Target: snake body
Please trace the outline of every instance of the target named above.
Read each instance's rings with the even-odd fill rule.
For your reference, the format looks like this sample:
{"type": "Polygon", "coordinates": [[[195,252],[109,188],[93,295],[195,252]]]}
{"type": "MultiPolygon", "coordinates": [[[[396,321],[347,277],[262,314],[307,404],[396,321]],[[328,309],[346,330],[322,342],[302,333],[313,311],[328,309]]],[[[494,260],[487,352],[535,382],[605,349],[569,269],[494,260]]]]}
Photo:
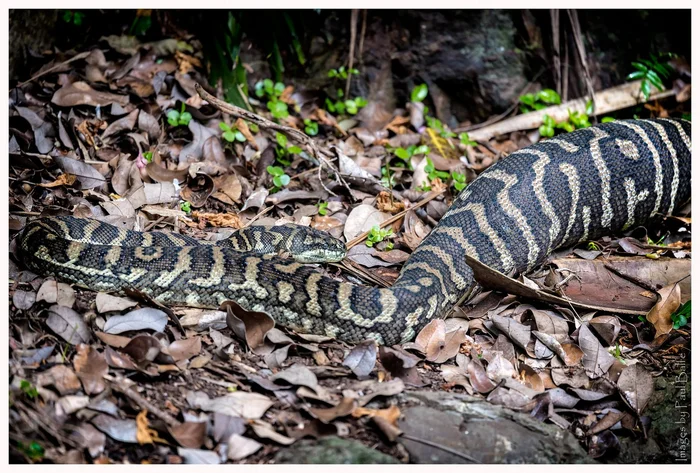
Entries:
{"type": "MultiPolygon", "coordinates": [[[[117,292],[133,287],[166,304],[216,308],[225,300],[234,300],[245,309],[266,312],[282,325],[301,332],[325,335],[352,342],[371,338],[384,345],[409,341],[431,320],[445,315],[474,285],[473,272],[464,259],[465,253],[502,273],[527,272],[543,262],[553,250],[630,228],[658,215],[669,214],[690,198],[691,126],[689,121],[670,119],[613,121],[548,139],[518,151],[492,165],[463,190],[435,228],[409,257],[393,287],[377,288],[336,281],[303,262],[279,256],[278,251],[255,251],[256,244],[239,244],[244,240],[254,240],[261,229],[238,239],[236,244],[210,244],[179,235],[127,232],[101,222],[70,217],[42,219],[29,223],[20,237],[21,258],[31,270],[99,291],[117,292]]],[[[314,236],[304,236],[291,254],[317,244],[335,246],[314,236]]],[[[284,246],[286,239],[271,238],[284,246]]]]}

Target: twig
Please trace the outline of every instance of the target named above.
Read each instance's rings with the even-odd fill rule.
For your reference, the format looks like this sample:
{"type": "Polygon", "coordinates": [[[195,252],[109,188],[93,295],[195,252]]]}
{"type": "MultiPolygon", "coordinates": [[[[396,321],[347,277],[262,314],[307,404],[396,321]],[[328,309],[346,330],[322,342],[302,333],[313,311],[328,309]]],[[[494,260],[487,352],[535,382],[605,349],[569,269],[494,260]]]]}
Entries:
{"type": "Polygon", "coordinates": [[[441,444],[417,437],[403,433],[402,436],[404,439],[412,441],[433,447],[464,459],[473,463],[479,463],[476,459],[464,453],[451,448],[441,444]]]}
{"type": "Polygon", "coordinates": [[[69,59],[53,66],[43,71],[38,73],[31,78],[26,81],[17,84],[16,88],[22,87],[24,85],[35,80],[60,68],[74,61],[86,58],[90,53],[92,51],[86,51],[76,55],[69,59]]]}
{"type": "MultiPolygon", "coordinates": [[[[549,115],[556,123],[568,119],[570,110],[586,113],[586,98],[579,98],[553,106],[509,118],[498,123],[470,132],[470,139],[477,141],[485,141],[497,136],[517,131],[536,129],[542,124],[545,115],[549,115]]],[[[641,84],[639,80],[613,87],[597,93],[594,98],[596,114],[601,115],[633,106],[639,103],[637,96],[641,84]]],[[[672,90],[664,90],[653,95],[648,99],[651,101],[673,96],[676,93],[672,90]]]]}
{"type": "Polygon", "coordinates": [[[264,215],[271,211],[274,207],[274,205],[270,205],[272,206],[267,207],[254,216],[250,221],[245,224],[242,228],[246,228],[250,226],[254,222],[264,215]]]}
{"type": "Polygon", "coordinates": [[[550,14],[552,33],[552,44],[554,68],[554,75],[556,87],[556,91],[561,95],[562,91],[562,78],[560,48],[560,31],[559,27],[560,23],[560,18],[559,9],[550,9],[550,14]]]}
{"type": "Polygon", "coordinates": [[[570,9],[567,10],[571,25],[574,37],[574,41],[584,73],[584,77],[587,90],[593,105],[593,111],[592,115],[595,120],[596,114],[595,91],[594,91],[591,77],[587,62],[585,47],[582,38],[582,34],[577,12],[576,10],[570,9]]]}
{"type": "Polygon", "coordinates": [[[313,155],[321,164],[318,169],[318,175],[321,184],[328,193],[335,196],[336,194],[326,187],[321,178],[321,170],[325,164],[341,183],[352,197],[352,192],[337,170],[328,159],[334,155],[328,150],[324,150],[320,149],[313,140],[304,133],[294,128],[276,123],[252,112],[230,104],[211,95],[199,84],[195,82],[195,89],[200,97],[222,112],[254,123],[263,128],[274,130],[284,133],[297,142],[308,147],[313,155]]]}
{"type": "Polygon", "coordinates": [[[104,377],[108,382],[111,388],[123,394],[136,403],[140,407],[148,411],[163,421],[169,426],[175,426],[181,424],[174,417],[155,406],[135,391],[132,390],[127,387],[124,387],[119,384],[119,380],[109,375],[105,375],[104,377]]]}
{"type": "MultiPolygon", "coordinates": [[[[405,215],[408,211],[417,209],[423,206],[440,195],[448,189],[437,191],[431,193],[426,197],[414,205],[398,213],[392,217],[386,220],[379,225],[381,229],[397,221],[405,215]]],[[[346,248],[349,249],[364,241],[369,234],[367,230],[346,244],[346,248]]]]}
{"type": "Polygon", "coordinates": [[[349,59],[348,71],[345,90],[345,97],[349,99],[349,94],[351,81],[352,77],[352,70],[354,63],[354,54],[357,31],[358,9],[353,9],[351,13],[351,22],[350,26],[351,32],[349,59]]]}
{"type": "Polygon", "coordinates": [[[362,9],[362,23],[360,35],[359,48],[359,60],[362,65],[363,62],[362,58],[364,46],[364,40],[366,31],[367,21],[367,9],[362,9]]]}

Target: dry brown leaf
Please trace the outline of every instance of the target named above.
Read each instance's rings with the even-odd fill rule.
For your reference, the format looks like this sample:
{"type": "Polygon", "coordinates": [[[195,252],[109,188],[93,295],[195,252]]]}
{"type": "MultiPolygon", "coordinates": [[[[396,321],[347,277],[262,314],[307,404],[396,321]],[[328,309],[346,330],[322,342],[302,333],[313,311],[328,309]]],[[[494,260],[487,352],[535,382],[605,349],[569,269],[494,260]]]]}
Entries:
{"type": "Polygon", "coordinates": [[[659,290],[660,299],[647,315],[646,319],[653,324],[656,330],[656,338],[669,333],[673,328],[672,314],[680,307],[681,301],[681,291],[679,283],[674,283],[666,286],[659,290]]]}
{"type": "Polygon", "coordinates": [[[76,355],[73,361],[74,368],[83,385],[84,391],[89,395],[101,393],[105,388],[105,383],[103,378],[108,372],[108,365],[103,354],[101,354],[89,345],[81,344],[76,347],[76,355]]]}
{"type": "Polygon", "coordinates": [[[244,309],[236,303],[232,301],[225,301],[219,309],[227,311],[227,324],[239,338],[244,339],[253,352],[265,344],[265,336],[275,325],[274,319],[267,314],[262,312],[248,311],[244,309]]]}

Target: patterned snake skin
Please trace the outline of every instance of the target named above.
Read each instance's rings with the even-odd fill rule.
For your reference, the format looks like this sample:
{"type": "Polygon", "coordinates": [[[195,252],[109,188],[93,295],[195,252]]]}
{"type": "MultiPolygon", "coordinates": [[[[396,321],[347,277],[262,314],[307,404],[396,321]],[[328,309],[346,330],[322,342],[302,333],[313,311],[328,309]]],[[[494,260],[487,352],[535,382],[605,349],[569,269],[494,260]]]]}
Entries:
{"type": "Polygon", "coordinates": [[[668,214],[690,198],[691,126],[688,121],[661,119],[618,121],[580,130],[543,141],[514,153],[487,169],[460,194],[439,224],[407,260],[396,283],[390,288],[376,288],[339,282],[298,261],[280,257],[279,253],[299,253],[319,243],[324,253],[335,244],[307,235],[300,240],[302,249],[285,246],[284,239],[274,238],[285,250],[255,252],[256,244],[242,244],[242,240],[252,241],[259,232],[235,239],[238,243],[205,244],[180,235],[130,233],[96,221],[71,218],[38,220],[28,225],[20,239],[20,255],[31,270],[99,291],[120,291],[131,286],[164,303],[213,308],[228,300],[234,300],[244,308],[269,313],[278,323],[301,332],[326,335],[352,342],[372,338],[385,345],[411,340],[432,318],[443,317],[474,284],[472,269],[464,262],[466,253],[504,274],[529,271],[539,265],[552,250],[639,225],[658,215],[668,214]]]}

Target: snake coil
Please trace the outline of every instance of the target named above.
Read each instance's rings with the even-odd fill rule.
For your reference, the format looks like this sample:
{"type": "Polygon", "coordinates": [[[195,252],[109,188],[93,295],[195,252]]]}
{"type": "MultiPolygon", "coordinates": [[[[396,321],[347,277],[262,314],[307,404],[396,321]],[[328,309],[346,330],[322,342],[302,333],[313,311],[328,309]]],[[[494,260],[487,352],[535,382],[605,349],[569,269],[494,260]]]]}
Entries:
{"type": "MultiPolygon", "coordinates": [[[[120,291],[133,287],[166,304],[216,308],[225,300],[234,300],[246,309],[266,312],[282,325],[301,332],[326,335],[352,342],[372,338],[385,345],[411,340],[424,325],[447,312],[474,284],[473,274],[464,257],[465,253],[504,274],[528,271],[542,263],[551,251],[642,224],[654,216],[669,214],[690,198],[691,124],[683,119],[617,121],[568,133],[512,153],[483,172],[457,198],[437,226],[407,260],[396,283],[390,288],[376,288],[336,281],[304,263],[280,257],[276,250],[249,253],[256,245],[231,246],[202,243],[182,235],[146,234],[125,231],[98,221],[73,218],[35,220],[27,226],[20,239],[21,258],[31,270],[98,291],[120,291]]],[[[302,252],[320,242],[314,236],[304,237],[291,253],[302,252]]],[[[254,231],[245,239],[265,239],[264,230],[254,231]]]]}

